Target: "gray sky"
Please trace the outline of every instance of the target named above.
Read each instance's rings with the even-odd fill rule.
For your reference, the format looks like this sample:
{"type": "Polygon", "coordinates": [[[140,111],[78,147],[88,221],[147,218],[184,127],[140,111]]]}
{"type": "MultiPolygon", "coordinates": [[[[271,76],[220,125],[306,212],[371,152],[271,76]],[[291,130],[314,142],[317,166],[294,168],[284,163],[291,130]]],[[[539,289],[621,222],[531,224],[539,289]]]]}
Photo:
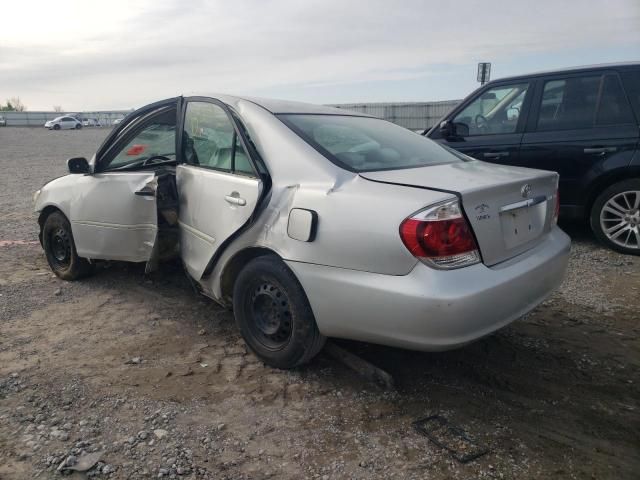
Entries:
{"type": "Polygon", "coordinates": [[[615,61],[640,60],[640,0],[530,0],[457,0],[453,2],[406,0],[319,0],[239,0],[227,1],[181,0],[37,1],[5,1],[0,8],[4,19],[0,40],[0,101],[18,95],[31,111],[61,105],[66,111],[136,107],[157,99],[182,94],[221,92],[283,98],[322,103],[361,101],[423,101],[461,98],[476,87],[476,62],[493,61],[492,78],[549,68],[615,61]]]}

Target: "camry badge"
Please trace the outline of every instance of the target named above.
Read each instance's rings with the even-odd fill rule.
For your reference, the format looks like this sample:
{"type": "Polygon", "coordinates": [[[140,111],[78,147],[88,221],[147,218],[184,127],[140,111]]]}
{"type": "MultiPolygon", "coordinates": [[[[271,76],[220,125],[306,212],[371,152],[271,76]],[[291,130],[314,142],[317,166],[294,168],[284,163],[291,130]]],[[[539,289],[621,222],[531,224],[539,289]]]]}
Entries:
{"type": "Polygon", "coordinates": [[[475,208],[476,212],[480,214],[482,214],[486,212],[489,208],[489,206],[488,205],[483,203],[484,204],[477,205],[475,208]]]}
{"type": "Polygon", "coordinates": [[[529,184],[524,184],[521,189],[521,193],[522,197],[526,198],[530,195],[531,189],[531,185],[529,184]]]}
{"type": "Polygon", "coordinates": [[[476,218],[478,221],[490,219],[491,215],[487,212],[490,208],[488,204],[483,203],[476,206],[475,207],[476,215],[477,213],[476,218]]]}

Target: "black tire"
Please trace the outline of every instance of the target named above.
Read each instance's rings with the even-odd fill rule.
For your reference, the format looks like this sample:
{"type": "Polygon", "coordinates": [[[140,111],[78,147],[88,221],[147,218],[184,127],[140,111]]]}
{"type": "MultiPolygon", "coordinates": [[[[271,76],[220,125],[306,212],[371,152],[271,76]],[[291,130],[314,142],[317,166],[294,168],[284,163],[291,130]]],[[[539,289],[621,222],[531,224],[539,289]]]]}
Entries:
{"type": "Polygon", "coordinates": [[[59,212],[53,212],[45,219],[42,229],[42,242],[47,260],[53,272],[62,279],[72,281],[89,275],[93,270],[93,265],[83,258],[78,257],[69,222],[63,214],[59,212]]]}
{"type": "Polygon", "coordinates": [[[616,183],[605,189],[594,201],[590,214],[590,225],[595,235],[600,242],[612,249],[625,254],[640,255],[640,209],[637,205],[640,200],[640,178],[635,178],[616,183]],[[611,202],[618,204],[618,208],[611,208],[611,202]],[[613,210],[619,212],[614,214],[613,210]]]}
{"type": "Polygon", "coordinates": [[[76,124],[75,129],[79,130],[82,129],[82,124],[76,124]]]}
{"type": "Polygon", "coordinates": [[[310,361],[323,347],[326,339],[318,330],[313,313],[303,288],[291,270],[278,258],[271,255],[254,258],[245,266],[238,276],[234,286],[233,305],[236,322],[247,345],[263,362],[273,367],[284,369],[294,368],[310,361]]]}
{"type": "Polygon", "coordinates": [[[60,130],[60,128],[61,128],[59,124],[55,124],[53,127],[54,130],[60,130]]]}

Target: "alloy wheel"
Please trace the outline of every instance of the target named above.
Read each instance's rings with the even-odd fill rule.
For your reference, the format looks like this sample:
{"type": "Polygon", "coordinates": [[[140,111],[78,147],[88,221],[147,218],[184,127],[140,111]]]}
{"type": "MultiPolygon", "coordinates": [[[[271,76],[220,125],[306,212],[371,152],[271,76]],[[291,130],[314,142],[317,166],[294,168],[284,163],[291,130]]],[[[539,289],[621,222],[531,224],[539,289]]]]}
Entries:
{"type": "Polygon", "coordinates": [[[602,230],[609,240],[622,247],[632,249],[640,249],[640,191],[634,190],[619,193],[610,198],[604,205],[600,213],[600,225],[602,230]]]}

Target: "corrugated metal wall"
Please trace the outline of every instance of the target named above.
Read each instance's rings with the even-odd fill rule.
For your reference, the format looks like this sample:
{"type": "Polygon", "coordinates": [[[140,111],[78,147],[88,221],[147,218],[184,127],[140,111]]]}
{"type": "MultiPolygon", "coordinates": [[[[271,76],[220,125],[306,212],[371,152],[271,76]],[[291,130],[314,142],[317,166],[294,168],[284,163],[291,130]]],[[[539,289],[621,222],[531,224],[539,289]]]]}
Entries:
{"type": "Polygon", "coordinates": [[[459,104],[461,100],[452,100],[448,101],[426,102],[390,103],[368,103],[334,104],[330,106],[364,113],[384,119],[413,130],[423,130],[432,127],[441,118],[459,104]]]}
{"type": "MultiPolygon", "coordinates": [[[[35,126],[42,127],[46,121],[65,115],[64,113],[45,111],[6,112],[0,110],[0,116],[4,117],[8,126],[35,126]]],[[[84,112],[77,114],[81,118],[98,118],[103,126],[107,126],[111,125],[115,119],[122,118],[131,111],[127,110],[125,111],[108,111],[84,112]]],[[[77,113],[73,113],[74,117],[77,113]]]]}

